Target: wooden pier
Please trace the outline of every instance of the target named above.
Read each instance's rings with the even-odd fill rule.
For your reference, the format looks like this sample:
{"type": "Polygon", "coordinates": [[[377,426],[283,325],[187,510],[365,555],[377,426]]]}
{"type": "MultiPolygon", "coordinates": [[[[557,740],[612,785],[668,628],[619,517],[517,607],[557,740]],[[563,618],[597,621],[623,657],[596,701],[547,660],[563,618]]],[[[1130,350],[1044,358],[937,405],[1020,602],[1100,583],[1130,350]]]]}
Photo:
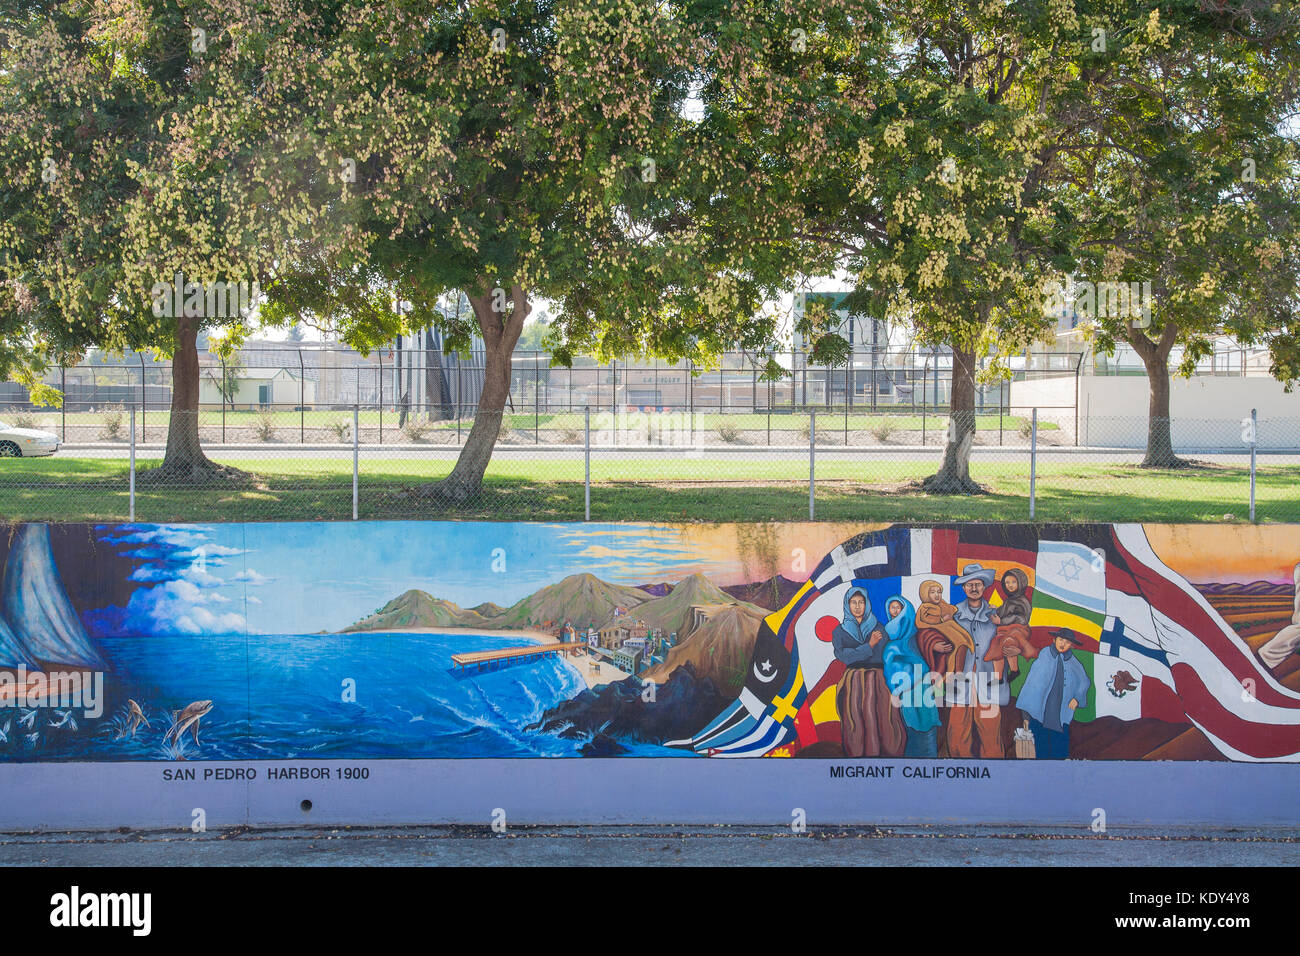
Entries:
{"type": "Polygon", "coordinates": [[[587,644],[580,642],[569,642],[522,646],[452,654],[453,673],[467,673],[473,670],[486,670],[508,661],[554,654],[577,654],[587,650],[587,644]]]}

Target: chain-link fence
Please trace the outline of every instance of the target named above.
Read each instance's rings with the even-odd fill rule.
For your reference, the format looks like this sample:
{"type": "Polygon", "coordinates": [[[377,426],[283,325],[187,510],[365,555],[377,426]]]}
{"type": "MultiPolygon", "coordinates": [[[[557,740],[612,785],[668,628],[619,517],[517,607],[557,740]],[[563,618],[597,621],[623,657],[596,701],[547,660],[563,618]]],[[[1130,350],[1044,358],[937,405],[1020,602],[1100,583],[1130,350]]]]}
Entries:
{"type": "MultiPolygon", "coordinates": [[[[716,369],[702,370],[689,361],[596,361],[576,356],[572,368],[551,368],[549,352],[514,352],[507,412],[511,441],[569,445],[586,409],[609,418],[612,441],[660,431],[686,432],[690,444],[785,444],[806,441],[801,424],[811,410],[824,416],[826,438],[848,445],[871,445],[879,431],[934,433],[945,429],[953,364],[950,352],[881,349],[857,350],[839,367],[816,366],[799,350],[777,355],[786,372],[778,381],[762,381],[765,358],[744,351],[723,354],[716,369]]],[[[360,407],[363,444],[455,445],[462,442],[475,415],[485,369],[482,351],[447,356],[438,348],[383,348],[366,356],[337,346],[249,348],[227,358],[200,352],[199,433],[206,445],[325,444],[335,442],[355,407],[360,407]]],[[[0,420],[19,418],[33,427],[54,432],[66,446],[121,440],[125,411],[136,407],[140,442],[161,441],[168,430],[172,392],[172,366],[141,355],[114,357],[95,354],[94,361],[52,371],[46,381],[65,395],[61,409],[34,405],[26,389],[16,383],[0,383],[0,420]]],[[[1082,356],[1078,353],[1032,353],[1015,358],[1011,378],[977,386],[975,404],[985,432],[1006,439],[1015,385],[1046,380],[1066,382],[1059,401],[1033,400],[1073,428],[1077,416],[1076,381],[1082,356]]]]}
{"type": "MultiPolygon", "coordinates": [[[[199,412],[198,437],[214,469],[196,469],[180,454],[164,470],[168,424],[129,408],[105,423],[97,441],[63,445],[49,458],[20,435],[0,439],[0,511],[6,520],[142,521],[327,520],[406,518],[576,520],[741,521],[803,519],[869,521],[1035,520],[1044,521],[1300,521],[1300,416],[1260,415],[1251,419],[1178,419],[1153,426],[1143,417],[1089,418],[1074,426],[1074,410],[1002,407],[995,412],[866,415],[845,406],[772,411],[753,420],[732,413],[588,408],[553,413],[544,431],[539,417],[506,412],[494,430],[483,413],[491,455],[481,488],[453,495],[445,482],[470,442],[474,417],[430,423],[424,409],[412,409],[403,426],[359,404],[348,410],[259,409],[245,425],[252,438],[213,443],[213,411],[199,412]],[[949,435],[964,439],[968,469],[950,451],[949,435]],[[401,428],[403,440],[380,439],[380,428],[401,428]],[[955,495],[967,473],[974,485],[955,495]]],[[[0,419],[12,431],[33,424],[11,415],[0,419]]]]}

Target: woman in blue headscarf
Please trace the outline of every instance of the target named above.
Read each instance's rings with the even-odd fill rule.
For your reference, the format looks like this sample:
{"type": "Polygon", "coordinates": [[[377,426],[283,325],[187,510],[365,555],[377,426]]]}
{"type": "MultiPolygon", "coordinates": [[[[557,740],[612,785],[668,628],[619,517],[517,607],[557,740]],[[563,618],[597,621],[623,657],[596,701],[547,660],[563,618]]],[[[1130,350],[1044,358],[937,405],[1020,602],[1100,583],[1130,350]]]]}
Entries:
{"type": "Polygon", "coordinates": [[[929,691],[924,680],[927,668],[917,645],[916,613],[912,604],[900,594],[889,599],[886,605],[890,618],[884,629],[888,642],[882,653],[885,680],[895,699],[899,701],[907,738],[903,756],[937,758],[937,732],[940,722],[933,692],[929,691]]]}
{"type": "Polygon", "coordinates": [[[906,742],[906,733],[898,709],[893,703],[885,678],[883,656],[888,640],[871,608],[866,589],[854,585],[845,595],[843,620],[832,632],[832,642],[836,658],[845,664],[845,671],[837,686],[836,701],[845,756],[852,757],[901,756],[906,742]]]}

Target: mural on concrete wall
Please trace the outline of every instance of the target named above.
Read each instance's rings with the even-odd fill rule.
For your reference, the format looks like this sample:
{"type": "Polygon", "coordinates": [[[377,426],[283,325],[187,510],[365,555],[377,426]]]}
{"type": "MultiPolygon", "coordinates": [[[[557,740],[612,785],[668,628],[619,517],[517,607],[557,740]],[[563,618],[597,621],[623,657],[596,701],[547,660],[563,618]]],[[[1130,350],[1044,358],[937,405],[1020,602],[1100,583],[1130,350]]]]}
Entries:
{"type": "Polygon", "coordinates": [[[968,526],[873,528],[828,524],[706,526],[377,522],[199,525],[17,525],[0,534],[0,759],[15,761],[599,756],[1187,760],[1295,761],[1300,755],[1300,551],[1294,526],[968,526]]]}

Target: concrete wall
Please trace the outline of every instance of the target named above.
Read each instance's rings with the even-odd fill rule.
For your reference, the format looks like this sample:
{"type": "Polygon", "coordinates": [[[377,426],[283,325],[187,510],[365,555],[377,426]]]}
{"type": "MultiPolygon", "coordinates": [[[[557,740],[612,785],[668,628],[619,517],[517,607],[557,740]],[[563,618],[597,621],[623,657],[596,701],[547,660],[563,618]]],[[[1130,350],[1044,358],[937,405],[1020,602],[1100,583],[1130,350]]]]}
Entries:
{"type": "MultiPolygon", "coordinates": [[[[1190,379],[1174,378],[1171,383],[1172,436],[1176,450],[1184,452],[1249,452],[1241,438],[1241,421],[1256,408],[1260,422],[1258,432],[1259,451],[1300,452],[1300,392],[1286,394],[1281,383],[1270,377],[1197,376],[1190,379]]],[[[1150,381],[1144,376],[1081,376],[1077,384],[1080,445],[1141,449],[1146,443],[1150,381]]],[[[1073,377],[1012,383],[1012,404],[1015,411],[1039,405],[1041,417],[1073,426],[1076,385],[1073,377]]]]}
{"type": "Polygon", "coordinates": [[[0,537],[0,829],[310,823],[521,822],[788,822],[800,812],[811,822],[1091,823],[1101,808],[1109,823],[1300,824],[1294,793],[1300,781],[1300,550],[1295,526],[984,525],[863,527],[842,524],[716,525],[343,522],[188,526],[21,525],[0,537]],[[648,664],[632,679],[556,636],[616,621],[647,635],[648,664]],[[1059,652],[1069,681],[1060,734],[1047,727],[1041,705],[1059,652]],[[882,670],[856,656],[878,645],[882,670]]]}

